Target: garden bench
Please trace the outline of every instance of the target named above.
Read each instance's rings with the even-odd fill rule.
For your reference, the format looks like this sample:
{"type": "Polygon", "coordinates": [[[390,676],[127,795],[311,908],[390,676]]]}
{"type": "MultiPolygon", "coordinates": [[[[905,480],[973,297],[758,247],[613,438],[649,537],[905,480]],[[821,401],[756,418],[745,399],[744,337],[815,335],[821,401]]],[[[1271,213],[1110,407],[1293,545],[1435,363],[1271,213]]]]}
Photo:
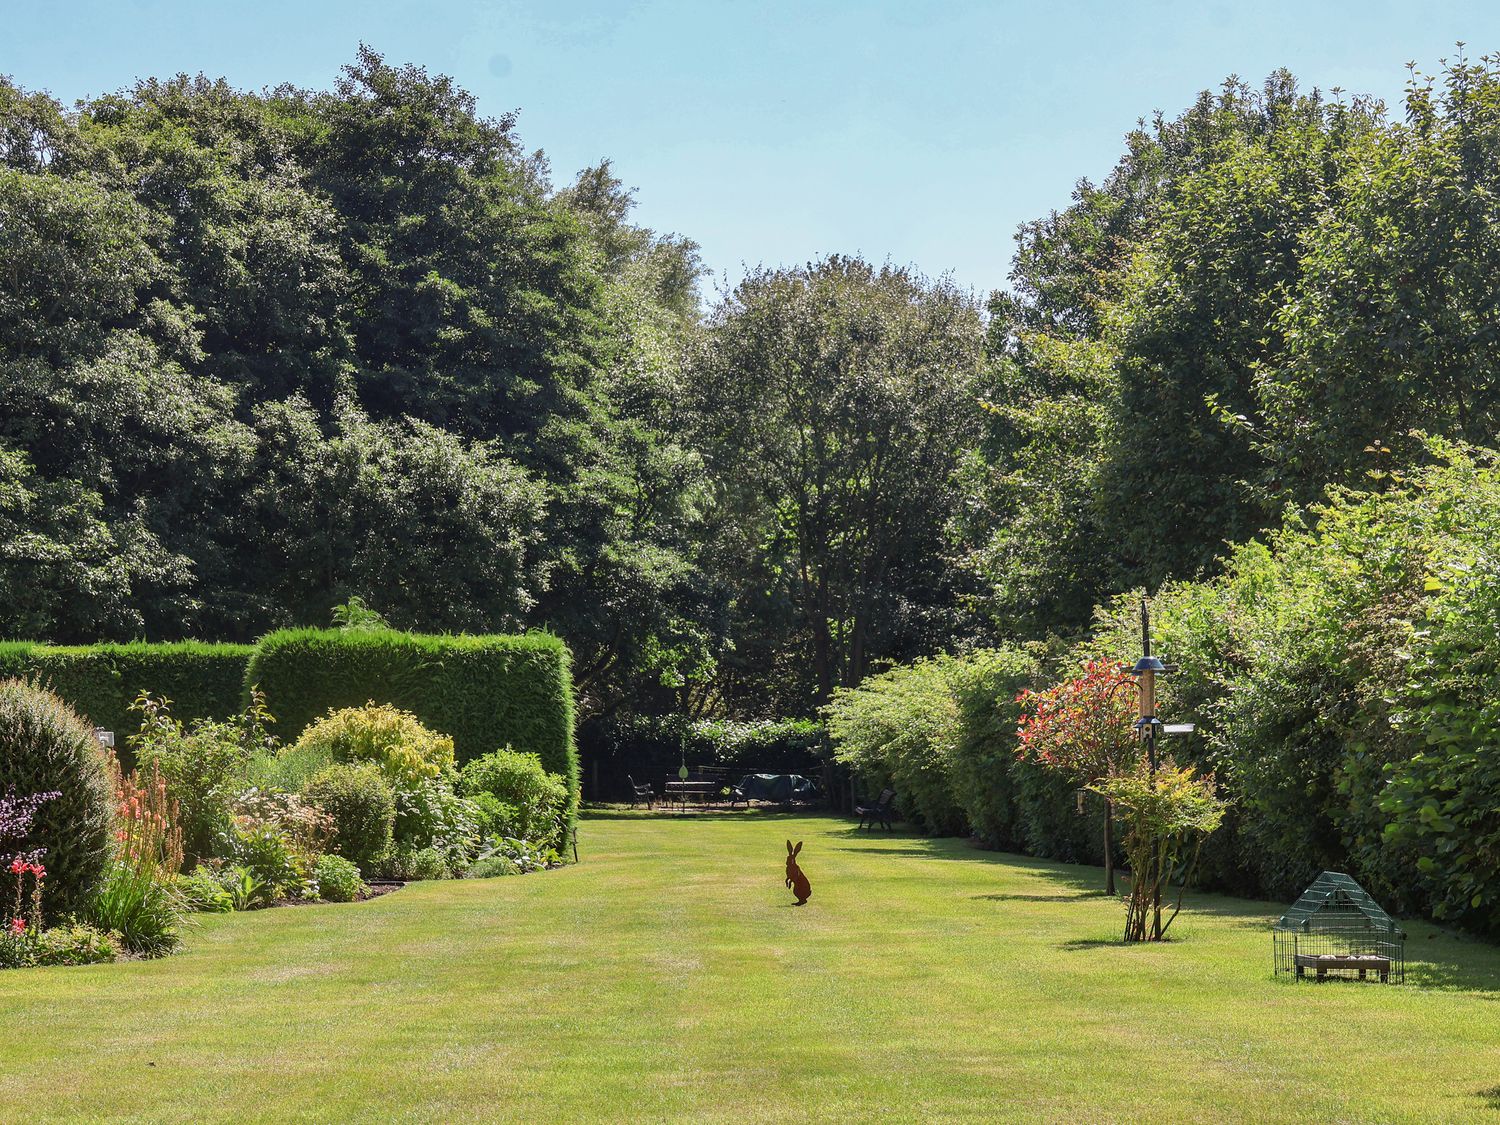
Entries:
{"type": "Polygon", "coordinates": [[[893,829],[893,804],[895,793],[893,789],[885,788],[873,803],[867,801],[856,803],[854,811],[861,817],[859,827],[873,829],[877,822],[889,831],[893,829]]]}
{"type": "Polygon", "coordinates": [[[1359,979],[1367,980],[1367,972],[1378,972],[1381,982],[1388,981],[1391,965],[1390,958],[1378,955],[1331,955],[1297,954],[1295,958],[1296,974],[1297,978],[1304,978],[1309,967],[1315,969],[1317,980],[1324,980],[1330,970],[1357,970],[1359,979]]]}
{"type": "Polygon", "coordinates": [[[654,792],[649,784],[641,785],[634,782],[633,777],[627,774],[627,780],[632,791],[631,808],[635,808],[643,800],[649,810],[653,808],[654,792]]]}

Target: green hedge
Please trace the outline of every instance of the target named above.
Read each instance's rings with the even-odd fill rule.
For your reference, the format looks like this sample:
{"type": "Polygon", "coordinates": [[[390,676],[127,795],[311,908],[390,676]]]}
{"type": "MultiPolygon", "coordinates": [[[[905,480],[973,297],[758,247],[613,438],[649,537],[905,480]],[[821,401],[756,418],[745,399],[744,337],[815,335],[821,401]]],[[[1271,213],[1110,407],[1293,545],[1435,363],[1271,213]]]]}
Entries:
{"type": "Polygon", "coordinates": [[[143,689],[173,699],[173,715],[184,720],[225,717],[238,711],[252,646],[188,641],[156,644],[140,642],[86,646],[53,646],[19,642],[0,643],[0,677],[36,675],[93,724],[119,733],[119,744],[140,725],[128,707],[143,689]]]}
{"type": "Polygon", "coordinates": [[[32,671],[30,660],[31,653],[40,646],[35,642],[23,641],[0,642],[0,680],[13,678],[24,677],[32,671]]]}
{"type": "Polygon", "coordinates": [[[356,632],[310,629],[276,631],[262,639],[246,669],[244,685],[258,684],[277,723],[277,733],[288,743],[308,725],[331,709],[361,705],[367,702],[388,703],[412,712],[425,724],[452,737],[459,764],[504,747],[537,754],[546,768],[568,779],[571,818],[577,809],[579,774],[573,731],[573,702],[569,652],[563,642],[550,634],[475,636],[418,635],[389,631],[356,632]]]}

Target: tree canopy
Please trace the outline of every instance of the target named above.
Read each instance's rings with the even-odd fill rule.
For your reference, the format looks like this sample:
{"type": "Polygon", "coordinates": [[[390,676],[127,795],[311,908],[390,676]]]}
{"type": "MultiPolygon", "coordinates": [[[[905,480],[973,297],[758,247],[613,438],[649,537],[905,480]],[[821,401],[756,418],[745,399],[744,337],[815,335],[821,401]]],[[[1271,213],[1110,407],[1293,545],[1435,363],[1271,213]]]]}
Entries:
{"type": "Polygon", "coordinates": [[[1499,417],[1500,63],[1459,58],[1434,77],[1413,74],[1399,113],[1368,99],[1303,90],[1283,71],[1256,87],[1236,79],[1134,129],[1102,183],[1080,182],[1069,205],[1019,229],[1009,288],[984,301],[918,269],[836,254],[795,267],[763,266],[712,299],[692,240],[633,223],[633,195],[606,159],[558,183],[545,155],[522,146],[515,114],[488,118],[454,81],[362,48],[331,89],[243,91],[201,76],[152,79],[69,107],[0,79],[0,635],[63,641],[187,637],[244,640],[281,625],[325,623],[332,608],[358,597],[397,627],[440,630],[554,629],[571,645],[584,713],[804,714],[893,661],[1088,629],[1095,606],[1121,591],[1216,573],[1227,553],[1338,486],[1380,487],[1387,473],[1431,460],[1426,433],[1492,446],[1499,417]]]}

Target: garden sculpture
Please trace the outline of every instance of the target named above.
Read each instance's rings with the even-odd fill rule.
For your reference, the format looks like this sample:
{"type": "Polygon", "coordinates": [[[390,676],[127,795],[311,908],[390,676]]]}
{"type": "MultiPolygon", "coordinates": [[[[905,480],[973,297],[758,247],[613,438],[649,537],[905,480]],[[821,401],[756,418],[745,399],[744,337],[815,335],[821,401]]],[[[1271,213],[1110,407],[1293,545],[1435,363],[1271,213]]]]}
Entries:
{"type": "Polygon", "coordinates": [[[804,845],[800,841],[794,846],[789,839],[787,843],[786,876],[786,885],[797,896],[795,905],[800,906],[807,902],[811,894],[810,882],[795,860],[804,845]]]}

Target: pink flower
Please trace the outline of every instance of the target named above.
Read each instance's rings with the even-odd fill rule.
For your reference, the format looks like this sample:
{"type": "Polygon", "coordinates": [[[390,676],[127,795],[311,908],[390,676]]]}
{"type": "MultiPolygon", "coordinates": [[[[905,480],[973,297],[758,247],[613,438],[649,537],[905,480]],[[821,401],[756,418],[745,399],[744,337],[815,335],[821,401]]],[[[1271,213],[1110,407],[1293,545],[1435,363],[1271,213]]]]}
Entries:
{"type": "Polygon", "coordinates": [[[22,935],[26,930],[26,923],[22,918],[16,917],[10,922],[9,929],[12,935],[22,935]]]}
{"type": "Polygon", "coordinates": [[[26,862],[20,858],[16,858],[12,862],[9,869],[13,874],[19,875],[24,873],[27,868],[26,862]]]}

